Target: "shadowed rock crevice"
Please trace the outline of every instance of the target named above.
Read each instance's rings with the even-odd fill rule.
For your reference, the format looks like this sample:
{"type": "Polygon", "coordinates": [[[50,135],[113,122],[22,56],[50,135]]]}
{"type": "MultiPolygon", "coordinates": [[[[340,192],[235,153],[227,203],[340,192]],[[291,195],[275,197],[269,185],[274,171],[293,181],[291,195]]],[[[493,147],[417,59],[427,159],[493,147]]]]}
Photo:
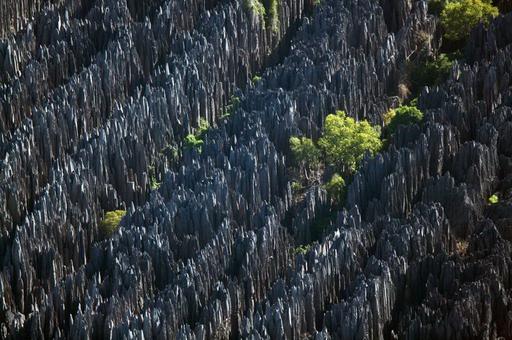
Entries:
{"type": "Polygon", "coordinates": [[[400,126],[377,157],[365,160],[348,187],[345,207],[333,209],[322,186],[308,187],[300,197],[293,196],[289,136],[320,137],[326,115],[341,108],[351,116],[378,124],[391,106],[411,54],[416,50],[418,31],[435,40],[436,19],[428,15],[426,1],[323,0],[317,4],[296,0],[278,0],[279,30],[269,30],[265,19],[248,9],[245,1],[99,1],[88,4],[70,1],[45,10],[41,5],[20,14],[25,22],[32,21],[36,33],[17,29],[0,43],[0,67],[4,67],[0,115],[0,339],[30,338],[297,339],[492,339],[510,337],[512,308],[510,301],[512,157],[511,143],[512,39],[507,29],[510,13],[472,31],[466,47],[466,59],[455,62],[445,83],[421,90],[417,106],[425,113],[422,125],[400,126]],[[127,211],[110,237],[103,235],[99,225],[106,212],[119,209],[127,211]],[[190,132],[201,137],[201,148],[187,147],[183,141],[190,132]],[[331,212],[329,225],[318,234],[314,225],[331,212]],[[196,130],[203,119],[211,126],[200,135],[196,130]]]}

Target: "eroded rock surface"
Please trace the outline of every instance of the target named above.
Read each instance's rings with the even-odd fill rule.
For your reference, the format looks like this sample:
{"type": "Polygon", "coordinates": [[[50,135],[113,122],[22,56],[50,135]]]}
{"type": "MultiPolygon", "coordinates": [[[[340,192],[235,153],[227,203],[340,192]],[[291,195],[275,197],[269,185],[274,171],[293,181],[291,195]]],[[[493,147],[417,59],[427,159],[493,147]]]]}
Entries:
{"type": "Polygon", "coordinates": [[[446,83],[422,90],[418,102],[425,115],[425,124],[400,127],[385,151],[365,161],[348,188],[346,205],[307,252],[295,252],[296,245],[312,242],[314,226],[329,210],[325,189],[314,185],[298,200],[291,191],[289,136],[301,133],[318,138],[326,114],[344,108],[349,115],[377,123],[395,101],[409,57],[418,50],[418,32],[429,38],[428,48],[436,48],[436,19],[428,14],[426,1],[394,0],[323,0],[318,4],[302,0],[278,0],[278,28],[269,27],[267,19],[252,12],[243,0],[223,1],[209,0],[73,1],[4,1],[0,9],[0,339],[36,338],[253,339],[481,339],[512,338],[511,274],[512,202],[512,14],[496,18],[488,27],[474,29],[462,59],[455,64],[446,83]],[[99,225],[104,212],[122,208],[128,212],[111,238],[102,234],[99,225]],[[210,123],[201,151],[183,146],[183,140],[203,119],[210,123]],[[498,191],[501,201],[490,206],[488,197],[498,191]]]}

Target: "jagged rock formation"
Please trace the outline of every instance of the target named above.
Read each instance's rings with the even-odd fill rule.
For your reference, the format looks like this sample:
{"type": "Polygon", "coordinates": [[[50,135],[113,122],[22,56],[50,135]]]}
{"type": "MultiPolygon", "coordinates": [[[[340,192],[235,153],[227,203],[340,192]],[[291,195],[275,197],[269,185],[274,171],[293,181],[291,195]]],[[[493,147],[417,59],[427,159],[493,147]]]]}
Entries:
{"type": "Polygon", "coordinates": [[[320,4],[301,0],[278,1],[279,29],[273,30],[242,1],[186,0],[146,1],[103,0],[89,1],[72,0],[56,2],[6,2],[0,6],[0,265],[0,338],[114,338],[209,339],[213,338],[290,339],[481,339],[512,338],[511,269],[512,208],[512,14],[496,18],[489,26],[473,30],[463,59],[452,68],[449,79],[439,87],[423,89],[418,102],[426,116],[424,125],[400,127],[387,150],[366,161],[348,188],[347,205],[306,254],[292,251],[298,243],[310,243],[315,222],[329,211],[325,190],[316,185],[297,201],[290,187],[288,136],[296,133],[318,137],[325,115],[341,107],[355,117],[377,122],[394,101],[408,58],[418,49],[418,32],[429,37],[430,48],[436,48],[436,19],[428,14],[426,1],[392,0],[322,0],[320,4]],[[128,212],[115,234],[106,239],[98,226],[104,211],[125,207],[128,212]],[[182,140],[202,119],[211,122],[201,151],[183,146],[182,140]],[[487,197],[499,190],[501,202],[489,206],[487,197]],[[158,190],[151,189],[152,175],[163,183],[158,190]],[[234,97],[240,102],[225,113],[234,97]]]}

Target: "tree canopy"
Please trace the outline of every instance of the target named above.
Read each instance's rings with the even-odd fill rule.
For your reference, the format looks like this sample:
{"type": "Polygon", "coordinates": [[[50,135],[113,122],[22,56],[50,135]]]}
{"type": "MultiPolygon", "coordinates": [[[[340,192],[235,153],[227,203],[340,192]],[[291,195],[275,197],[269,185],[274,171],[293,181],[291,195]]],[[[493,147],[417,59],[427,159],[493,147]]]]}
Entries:
{"type": "Polygon", "coordinates": [[[491,18],[497,16],[499,13],[498,8],[492,5],[491,0],[457,0],[453,1],[448,1],[445,5],[441,13],[441,22],[445,31],[444,35],[448,40],[458,41],[466,39],[469,35],[472,28],[482,21],[486,25],[491,18]]]}
{"type": "Polygon", "coordinates": [[[331,114],[326,117],[324,132],[318,143],[325,154],[327,162],[341,169],[345,169],[348,173],[356,170],[366,153],[373,155],[381,149],[382,145],[380,138],[380,129],[372,126],[365,120],[357,122],[352,118],[347,116],[345,112],[337,110],[336,114],[331,114]]]}
{"type": "Polygon", "coordinates": [[[310,169],[317,166],[319,162],[320,158],[320,152],[311,139],[304,137],[298,137],[292,136],[289,141],[291,150],[295,159],[299,164],[301,166],[310,169]]]}
{"type": "Polygon", "coordinates": [[[386,126],[387,135],[391,135],[395,132],[399,125],[420,124],[423,119],[423,114],[417,107],[413,106],[400,106],[399,108],[391,110],[384,116],[384,122],[386,126]]]}

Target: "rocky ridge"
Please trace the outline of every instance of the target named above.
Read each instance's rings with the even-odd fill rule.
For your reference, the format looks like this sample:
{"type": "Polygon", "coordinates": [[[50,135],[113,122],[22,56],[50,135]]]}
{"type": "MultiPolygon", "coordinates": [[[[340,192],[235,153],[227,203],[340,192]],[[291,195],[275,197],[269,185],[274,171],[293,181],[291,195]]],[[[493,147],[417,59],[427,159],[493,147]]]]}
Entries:
{"type": "Polygon", "coordinates": [[[279,31],[271,32],[261,18],[247,10],[243,2],[143,2],[149,6],[105,0],[88,7],[51,7],[42,11],[32,29],[19,30],[3,43],[2,113],[0,206],[1,214],[0,334],[6,338],[169,338],[192,339],[227,338],[326,338],[493,339],[512,335],[510,303],[511,136],[512,123],[510,15],[497,18],[488,28],[474,29],[463,61],[456,63],[447,82],[436,88],[423,89],[418,105],[426,114],[425,125],[400,128],[387,149],[373,159],[367,159],[349,187],[347,203],[323,238],[304,255],[293,252],[294,245],[309,241],[315,220],[326,212],[326,196],[322,187],[313,187],[296,207],[290,186],[288,136],[299,133],[318,137],[325,114],[343,107],[350,115],[377,123],[392,103],[407,59],[417,48],[417,32],[433,37],[437,26],[424,1],[323,1],[317,6],[293,0],[279,2],[279,31]],[[103,239],[97,226],[103,212],[121,207],[129,210],[118,231],[109,239],[103,239]],[[201,152],[181,146],[183,138],[202,118],[212,123],[201,152]],[[150,169],[155,168],[163,185],[157,190],[150,190],[150,169]],[[241,102],[228,117],[222,115],[233,94],[241,102]],[[497,190],[503,195],[500,204],[489,206],[486,199],[497,190]],[[51,38],[37,33],[37,27],[53,28],[51,38]],[[251,82],[252,75],[262,71],[262,80],[251,82]]]}

